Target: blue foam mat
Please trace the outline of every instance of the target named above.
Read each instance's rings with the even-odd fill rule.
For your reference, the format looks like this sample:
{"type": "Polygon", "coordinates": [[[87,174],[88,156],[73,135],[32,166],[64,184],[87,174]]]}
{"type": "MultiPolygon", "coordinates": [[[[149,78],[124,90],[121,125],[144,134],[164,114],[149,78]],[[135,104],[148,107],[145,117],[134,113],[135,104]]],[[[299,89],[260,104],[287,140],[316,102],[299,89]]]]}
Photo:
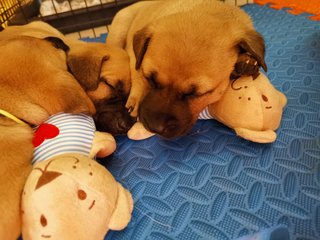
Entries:
{"type": "MultiPolygon", "coordinates": [[[[288,229],[291,239],[302,240],[320,240],[320,22],[311,21],[304,16],[294,16],[282,11],[277,11],[264,6],[248,5],[242,8],[251,15],[257,29],[265,37],[267,48],[266,61],[269,67],[268,76],[276,88],[284,92],[288,98],[288,104],[284,111],[283,118],[276,143],[270,144],[259,144],[250,142],[237,137],[232,130],[213,120],[200,120],[188,135],[173,141],[164,140],[156,137],[143,141],[131,141],[124,137],[118,138],[118,149],[112,157],[105,161],[105,165],[120,182],[131,191],[135,204],[132,220],[126,229],[118,232],[110,231],[105,239],[130,240],[152,239],[157,240],[182,239],[215,239],[219,240],[234,239],[280,225],[288,229]]],[[[284,240],[282,236],[274,239],[284,240]]]]}

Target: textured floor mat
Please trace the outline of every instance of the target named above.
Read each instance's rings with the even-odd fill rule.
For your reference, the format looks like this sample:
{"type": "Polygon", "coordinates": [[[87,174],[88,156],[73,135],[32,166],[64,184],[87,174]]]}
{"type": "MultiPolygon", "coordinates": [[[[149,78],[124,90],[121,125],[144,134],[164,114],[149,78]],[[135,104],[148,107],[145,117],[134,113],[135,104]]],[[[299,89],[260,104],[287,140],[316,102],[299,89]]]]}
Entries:
{"type": "Polygon", "coordinates": [[[276,9],[289,8],[287,11],[292,14],[296,14],[307,13],[311,14],[310,19],[316,20],[320,21],[320,1],[318,0],[309,0],[305,1],[297,0],[254,0],[255,3],[263,5],[264,4],[270,4],[269,6],[272,8],[276,9]]]}
{"type": "Polygon", "coordinates": [[[301,240],[320,240],[320,26],[319,22],[308,20],[305,15],[293,16],[282,10],[277,11],[264,6],[248,5],[243,8],[251,15],[257,28],[265,38],[267,46],[267,61],[269,68],[268,76],[273,84],[287,95],[288,103],[283,115],[283,119],[276,142],[272,144],[257,144],[240,139],[228,128],[213,120],[199,120],[190,134],[174,141],[169,141],[156,137],[143,141],[131,141],[123,137],[118,139],[118,148],[114,156],[104,162],[106,166],[120,182],[124,184],[133,194],[135,205],[132,220],[125,230],[118,232],[109,232],[106,239],[140,240],[145,239],[165,240],[174,239],[215,239],[219,240],[232,239],[247,235],[278,225],[282,225],[288,228],[292,239],[301,240]]]}

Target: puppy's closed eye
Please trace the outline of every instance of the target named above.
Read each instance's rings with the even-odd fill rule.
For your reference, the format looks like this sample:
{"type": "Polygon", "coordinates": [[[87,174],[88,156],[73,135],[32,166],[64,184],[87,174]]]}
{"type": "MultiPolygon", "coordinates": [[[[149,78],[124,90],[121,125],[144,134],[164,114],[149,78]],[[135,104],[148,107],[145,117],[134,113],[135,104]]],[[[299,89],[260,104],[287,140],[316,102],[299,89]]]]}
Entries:
{"type": "Polygon", "coordinates": [[[180,97],[182,101],[189,99],[193,97],[199,96],[198,95],[197,90],[195,86],[193,86],[186,92],[181,94],[181,97],[180,97]]]}
{"type": "Polygon", "coordinates": [[[192,99],[197,97],[201,97],[207,94],[209,94],[215,91],[215,88],[209,89],[210,90],[206,89],[205,90],[203,89],[201,90],[197,88],[197,87],[193,85],[189,90],[185,92],[180,95],[181,100],[185,100],[192,99]]]}
{"type": "Polygon", "coordinates": [[[112,96],[109,98],[116,97],[120,99],[125,99],[127,98],[127,94],[124,88],[124,80],[118,80],[117,82],[107,81],[109,80],[101,76],[100,81],[101,82],[103,82],[112,92],[112,96]]]}
{"type": "Polygon", "coordinates": [[[106,78],[102,77],[100,78],[100,82],[102,82],[106,84],[106,85],[112,89],[115,89],[115,87],[110,84],[106,78]]]}
{"type": "Polygon", "coordinates": [[[156,72],[152,72],[147,76],[146,77],[146,78],[151,87],[151,88],[156,89],[162,89],[162,87],[158,81],[157,78],[157,74],[156,72]]]}

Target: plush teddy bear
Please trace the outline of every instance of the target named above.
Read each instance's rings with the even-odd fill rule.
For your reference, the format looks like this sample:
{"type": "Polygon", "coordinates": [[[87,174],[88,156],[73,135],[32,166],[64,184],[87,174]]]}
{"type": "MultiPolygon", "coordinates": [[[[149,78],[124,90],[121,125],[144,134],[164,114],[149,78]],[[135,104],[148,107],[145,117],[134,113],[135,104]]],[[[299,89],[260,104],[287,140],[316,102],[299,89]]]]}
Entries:
{"type": "Polygon", "coordinates": [[[275,131],[279,126],[281,121],[283,109],[287,102],[286,96],[274,88],[267,77],[262,73],[254,80],[251,76],[243,77],[231,82],[221,99],[217,102],[208,106],[207,110],[210,116],[231,128],[234,129],[237,135],[243,138],[254,142],[263,143],[275,142],[277,136],[275,131]]]}
{"type": "MultiPolygon", "coordinates": [[[[265,143],[269,143],[275,141],[277,136],[275,131],[279,126],[282,116],[282,112],[287,100],[284,94],[275,89],[266,76],[261,72],[258,77],[254,79],[252,76],[247,76],[241,77],[235,80],[231,81],[225,92],[219,101],[210,105],[200,114],[199,119],[215,119],[235,130],[236,134],[241,137],[254,142],[265,143]]],[[[139,140],[147,138],[153,135],[144,128],[141,123],[137,123],[128,131],[128,138],[135,140],[139,140]]]]}
{"type": "Polygon", "coordinates": [[[26,182],[22,196],[22,235],[24,240],[50,239],[55,240],[68,240],[75,239],[80,240],[97,239],[103,239],[109,229],[120,230],[126,227],[130,220],[133,207],[133,202],[131,194],[117,182],[108,170],[92,159],[96,154],[101,157],[111,154],[115,149],[115,139],[109,134],[95,131],[94,123],[91,117],[83,114],[62,114],[53,115],[46,123],[39,126],[35,132],[34,144],[35,148],[33,161],[34,167],[26,182]]]}

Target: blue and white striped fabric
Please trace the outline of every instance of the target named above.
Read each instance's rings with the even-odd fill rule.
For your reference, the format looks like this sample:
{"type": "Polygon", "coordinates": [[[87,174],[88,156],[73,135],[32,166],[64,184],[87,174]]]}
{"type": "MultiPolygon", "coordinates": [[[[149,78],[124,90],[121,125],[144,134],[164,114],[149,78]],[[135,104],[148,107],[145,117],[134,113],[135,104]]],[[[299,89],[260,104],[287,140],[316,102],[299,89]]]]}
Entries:
{"type": "Polygon", "coordinates": [[[41,144],[34,149],[34,157],[32,163],[39,161],[48,159],[57,155],[65,153],[78,153],[83,155],[88,156],[91,150],[95,131],[96,130],[95,125],[93,120],[90,116],[83,114],[74,114],[60,113],[51,116],[45,123],[50,124],[56,126],[59,130],[59,135],[52,139],[48,139],[44,140],[41,144]]]}
{"type": "Polygon", "coordinates": [[[209,119],[213,119],[213,118],[210,114],[207,106],[199,115],[198,119],[203,119],[201,120],[209,119]]]}

